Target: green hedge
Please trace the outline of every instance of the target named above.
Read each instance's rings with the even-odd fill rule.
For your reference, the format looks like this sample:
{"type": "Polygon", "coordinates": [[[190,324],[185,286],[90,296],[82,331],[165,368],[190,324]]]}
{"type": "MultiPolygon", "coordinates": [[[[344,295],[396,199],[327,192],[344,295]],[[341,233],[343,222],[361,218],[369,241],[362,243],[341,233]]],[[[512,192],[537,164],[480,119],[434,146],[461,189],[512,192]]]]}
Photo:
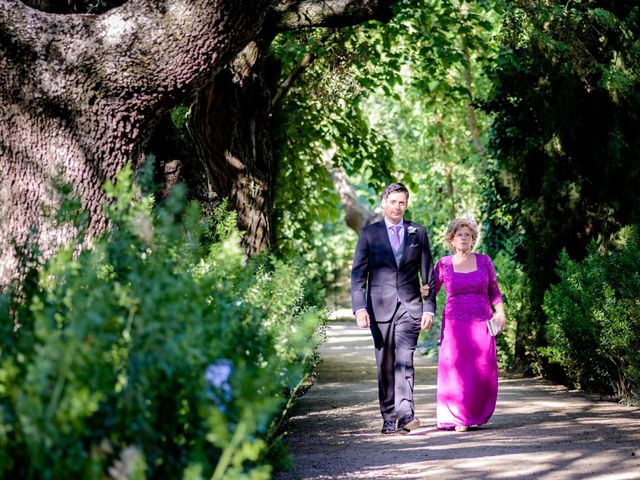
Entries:
{"type": "Polygon", "coordinates": [[[561,366],[572,386],[591,391],[614,394],[625,398],[638,400],[640,393],[640,233],[638,227],[624,229],[616,249],[601,254],[593,243],[587,257],[581,262],[571,261],[565,251],[561,256],[558,267],[560,282],[549,289],[545,296],[544,309],[548,318],[547,335],[549,346],[542,349],[541,353],[551,361],[561,366]]]}
{"type": "Polygon", "coordinates": [[[107,192],[114,200],[108,215],[113,225],[108,235],[96,240],[92,248],[74,256],[72,248],[59,252],[40,269],[37,279],[25,282],[20,304],[8,294],[2,296],[0,334],[0,478],[72,479],[101,479],[118,471],[132,479],[269,478],[271,469],[267,457],[278,428],[278,418],[311,369],[322,330],[323,313],[302,304],[304,278],[296,268],[270,257],[246,261],[231,215],[219,211],[215,222],[203,225],[197,205],[186,206],[177,195],[160,208],[132,188],[128,169],[107,192]]]}
{"type": "Polygon", "coordinates": [[[523,318],[524,312],[527,307],[527,297],[526,292],[527,288],[526,279],[521,266],[513,258],[513,247],[509,244],[507,249],[499,251],[492,259],[497,275],[498,283],[502,294],[507,322],[505,331],[496,337],[497,355],[500,368],[508,370],[513,370],[517,368],[517,361],[515,353],[516,347],[516,336],[519,322],[523,318]]]}

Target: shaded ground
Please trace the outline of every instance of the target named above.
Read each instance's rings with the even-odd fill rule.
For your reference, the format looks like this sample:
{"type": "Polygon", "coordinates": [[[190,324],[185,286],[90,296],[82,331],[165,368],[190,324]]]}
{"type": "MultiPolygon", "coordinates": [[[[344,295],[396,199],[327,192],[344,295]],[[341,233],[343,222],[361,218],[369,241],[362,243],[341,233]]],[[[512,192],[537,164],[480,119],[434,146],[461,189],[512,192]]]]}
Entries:
{"type": "Polygon", "coordinates": [[[382,423],[378,408],[375,363],[368,330],[361,330],[349,323],[332,323],[327,344],[322,347],[318,381],[295,407],[290,424],[289,448],[294,457],[294,470],[277,476],[278,480],[359,478],[518,479],[640,479],[640,409],[603,401],[534,379],[500,379],[499,394],[496,411],[489,424],[465,433],[438,431],[435,427],[435,363],[422,356],[416,356],[416,414],[424,426],[408,435],[384,436],[378,433],[382,423]]]}

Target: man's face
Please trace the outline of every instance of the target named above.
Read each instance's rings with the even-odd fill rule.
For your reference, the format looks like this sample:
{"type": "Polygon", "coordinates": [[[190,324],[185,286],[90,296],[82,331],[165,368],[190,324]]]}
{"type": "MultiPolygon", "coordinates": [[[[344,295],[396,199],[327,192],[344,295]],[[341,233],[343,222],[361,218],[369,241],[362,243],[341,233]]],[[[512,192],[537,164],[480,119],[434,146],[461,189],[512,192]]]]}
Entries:
{"type": "Polygon", "coordinates": [[[382,203],[384,214],[391,222],[398,223],[402,218],[407,208],[408,204],[407,194],[404,192],[397,191],[389,194],[387,198],[382,203]]]}

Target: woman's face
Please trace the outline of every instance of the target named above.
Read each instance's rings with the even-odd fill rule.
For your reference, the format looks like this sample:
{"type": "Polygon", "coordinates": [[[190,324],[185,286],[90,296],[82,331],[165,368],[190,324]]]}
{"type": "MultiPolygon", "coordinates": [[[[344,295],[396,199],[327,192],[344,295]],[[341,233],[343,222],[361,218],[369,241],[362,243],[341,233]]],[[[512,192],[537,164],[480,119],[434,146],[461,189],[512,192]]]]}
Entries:
{"type": "Polygon", "coordinates": [[[460,251],[465,252],[470,251],[473,245],[473,236],[471,231],[467,226],[462,226],[456,230],[453,238],[452,243],[456,251],[460,251]]]}

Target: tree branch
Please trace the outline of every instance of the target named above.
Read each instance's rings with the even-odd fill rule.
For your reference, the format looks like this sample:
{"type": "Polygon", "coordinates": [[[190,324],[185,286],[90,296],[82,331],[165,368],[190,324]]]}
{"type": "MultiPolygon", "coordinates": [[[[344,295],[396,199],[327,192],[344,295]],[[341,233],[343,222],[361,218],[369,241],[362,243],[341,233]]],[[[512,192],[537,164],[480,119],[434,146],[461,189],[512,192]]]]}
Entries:
{"type": "Polygon", "coordinates": [[[465,43],[464,48],[465,67],[463,74],[464,75],[465,87],[468,93],[468,96],[466,102],[467,120],[472,137],[473,144],[478,154],[482,160],[483,170],[486,171],[488,167],[487,155],[481,140],[475,109],[472,102],[473,95],[472,92],[473,84],[471,70],[471,56],[469,50],[465,43]]]}
{"type": "MultiPolygon", "coordinates": [[[[316,53],[307,52],[298,65],[293,70],[280,86],[272,99],[270,109],[273,111],[280,104],[295,82],[313,62],[317,57],[316,53]]],[[[331,34],[326,34],[320,39],[319,43],[323,44],[330,38],[331,34]]]]}
{"type": "Polygon", "coordinates": [[[387,23],[393,15],[390,7],[398,0],[282,0],[272,8],[268,15],[266,23],[277,32],[313,27],[342,27],[355,25],[370,20],[376,20],[387,23]]]}
{"type": "MultiPolygon", "coordinates": [[[[74,82],[75,94],[86,87],[78,83],[93,83],[93,90],[100,89],[99,97],[135,97],[142,103],[153,103],[193,92],[209,79],[212,71],[223,68],[262,28],[269,0],[195,0],[176,4],[167,10],[162,0],[130,0],[121,6],[100,15],[53,15],[30,9],[17,0],[0,0],[0,51],[29,75],[30,90],[44,89],[36,93],[41,97],[60,96],[50,90],[74,82]],[[246,14],[236,14],[245,8],[246,14]]],[[[87,91],[76,97],[85,102],[87,91]]]]}
{"type": "Polygon", "coordinates": [[[338,195],[345,210],[345,223],[351,228],[359,234],[364,227],[380,219],[381,215],[376,213],[370,209],[359,200],[355,191],[343,167],[334,165],[333,158],[337,150],[335,144],[331,147],[323,152],[322,159],[328,171],[333,184],[338,195]]]}
{"type": "Polygon", "coordinates": [[[272,111],[277,107],[288,92],[297,78],[299,78],[302,74],[315,59],[316,55],[308,52],[304,56],[302,60],[284,81],[278,89],[278,90],[273,97],[270,108],[272,111]]]}

